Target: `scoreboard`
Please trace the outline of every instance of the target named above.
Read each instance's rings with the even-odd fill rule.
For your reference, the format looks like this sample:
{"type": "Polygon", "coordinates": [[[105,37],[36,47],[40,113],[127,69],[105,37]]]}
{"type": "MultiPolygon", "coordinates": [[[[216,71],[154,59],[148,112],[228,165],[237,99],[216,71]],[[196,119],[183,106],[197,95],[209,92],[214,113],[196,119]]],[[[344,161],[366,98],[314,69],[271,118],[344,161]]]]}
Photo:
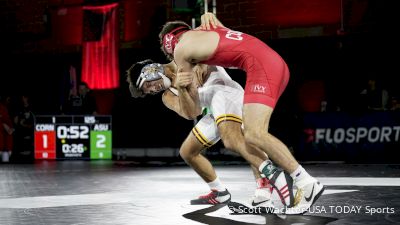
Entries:
{"type": "Polygon", "coordinates": [[[56,116],[35,116],[34,135],[34,145],[35,159],[112,159],[112,116],[104,116],[58,115],[56,116]]]}

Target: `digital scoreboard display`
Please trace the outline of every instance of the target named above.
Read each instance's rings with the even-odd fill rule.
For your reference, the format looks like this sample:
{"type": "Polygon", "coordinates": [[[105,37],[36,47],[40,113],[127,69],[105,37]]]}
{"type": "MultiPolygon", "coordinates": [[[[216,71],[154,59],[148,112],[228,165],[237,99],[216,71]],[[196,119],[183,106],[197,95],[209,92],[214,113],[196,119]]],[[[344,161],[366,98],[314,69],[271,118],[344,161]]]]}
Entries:
{"type": "Polygon", "coordinates": [[[72,115],[70,116],[58,115],[56,116],[36,116],[34,130],[34,141],[35,159],[112,159],[112,116],[82,116],[72,115]]]}

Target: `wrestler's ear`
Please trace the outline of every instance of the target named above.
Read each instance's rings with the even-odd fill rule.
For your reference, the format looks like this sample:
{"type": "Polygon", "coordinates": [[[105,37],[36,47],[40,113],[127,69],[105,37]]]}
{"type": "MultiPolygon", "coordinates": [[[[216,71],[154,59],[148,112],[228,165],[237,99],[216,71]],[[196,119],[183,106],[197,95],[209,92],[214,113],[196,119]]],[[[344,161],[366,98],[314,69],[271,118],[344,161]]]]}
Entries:
{"type": "Polygon", "coordinates": [[[129,90],[131,94],[131,97],[136,98],[140,98],[138,97],[142,98],[145,97],[146,94],[142,93],[144,92],[140,90],[133,85],[131,83],[129,86],[129,90]]]}

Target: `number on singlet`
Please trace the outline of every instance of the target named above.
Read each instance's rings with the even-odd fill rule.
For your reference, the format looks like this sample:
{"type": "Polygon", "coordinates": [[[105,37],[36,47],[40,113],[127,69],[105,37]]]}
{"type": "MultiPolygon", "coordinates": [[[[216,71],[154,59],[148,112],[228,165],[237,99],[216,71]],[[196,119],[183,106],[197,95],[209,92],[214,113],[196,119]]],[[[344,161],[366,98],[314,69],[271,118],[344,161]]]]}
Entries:
{"type": "Polygon", "coordinates": [[[229,39],[234,40],[240,41],[243,40],[243,37],[240,35],[244,34],[242,32],[229,30],[225,36],[225,37],[229,39]]]}

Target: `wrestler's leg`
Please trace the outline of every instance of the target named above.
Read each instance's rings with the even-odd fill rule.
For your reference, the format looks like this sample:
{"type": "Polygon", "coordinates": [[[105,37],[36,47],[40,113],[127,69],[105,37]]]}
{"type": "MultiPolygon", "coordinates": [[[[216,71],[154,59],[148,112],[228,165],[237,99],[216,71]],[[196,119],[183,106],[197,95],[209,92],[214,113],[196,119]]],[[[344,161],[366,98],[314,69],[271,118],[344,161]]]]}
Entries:
{"type": "MultiPolygon", "coordinates": [[[[255,146],[265,152],[278,165],[291,175],[294,181],[294,184],[299,190],[296,195],[294,204],[295,208],[292,212],[288,211],[285,213],[292,214],[303,213],[307,211],[324,190],[323,185],[319,183],[316,179],[308,174],[305,170],[295,159],[285,144],[268,132],[269,124],[273,109],[267,105],[255,103],[248,103],[244,105],[243,112],[244,134],[246,142],[249,146],[255,146]],[[304,196],[311,196],[309,198],[304,196]]],[[[272,176],[276,170],[272,165],[272,161],[266,160],[259,166],[259,170],[268,177],[272,176]]]]}
{"type": "Polygon", "coordinates": [[[204,157],[201,153],[202,150],[212,146],[214,144],[220,139],[216,125],[212,116],[210,115],[205,115],[196,125],[189,134],[182,145],[180,150],[180,154],[187,164],[191,166],[208,185],[211,191],[209,194],[201,196],[197,199],[191,200],[191,204],[213,204],[226,203],[230,201],[231,197],[230,193],[222,183],[216,174],[209,160],[204,157]]]}
{"type": "Polygon", "coordinates": [[[225,147],[237,153],[247,160],[251,165],[252,170],[255,177],[257,187],[254,194],[250,200],[251,207],[272,207],[271,201],[271,188],[269,180],[261,175],[256,166],[254,166],[268,159],[267,155],[263,152],[255,148],[247,148],[241,129],[241,123],[233,121],[226,120],[219,123],[218,127],[220,135],[225,147]]]}
{"type": "Polygon", "coordinates": [[[282,168],[289,173],[293,173],[299,165],[298,163],[290,152],[286,145],[272,135],[268,132],[269,124],[273,109],[266,105],[254,103],[249,103],[244,105],[243,119],[244,127],[244,134],[247,145],[248,144],[251,146],[255,146],[263,151],[278,165],[282,168]]]}
{"type": "Polygon", "coordinates": [[[195,170],[198,175],[207,183],[214,181],[217,177],[215,171],[212,166],[209,160],[204,157],[201,153],[201,151],[206,148],[198,141],[191,131],[183,143],[180,149],[180,154],[184,161],[195,170]]]}

